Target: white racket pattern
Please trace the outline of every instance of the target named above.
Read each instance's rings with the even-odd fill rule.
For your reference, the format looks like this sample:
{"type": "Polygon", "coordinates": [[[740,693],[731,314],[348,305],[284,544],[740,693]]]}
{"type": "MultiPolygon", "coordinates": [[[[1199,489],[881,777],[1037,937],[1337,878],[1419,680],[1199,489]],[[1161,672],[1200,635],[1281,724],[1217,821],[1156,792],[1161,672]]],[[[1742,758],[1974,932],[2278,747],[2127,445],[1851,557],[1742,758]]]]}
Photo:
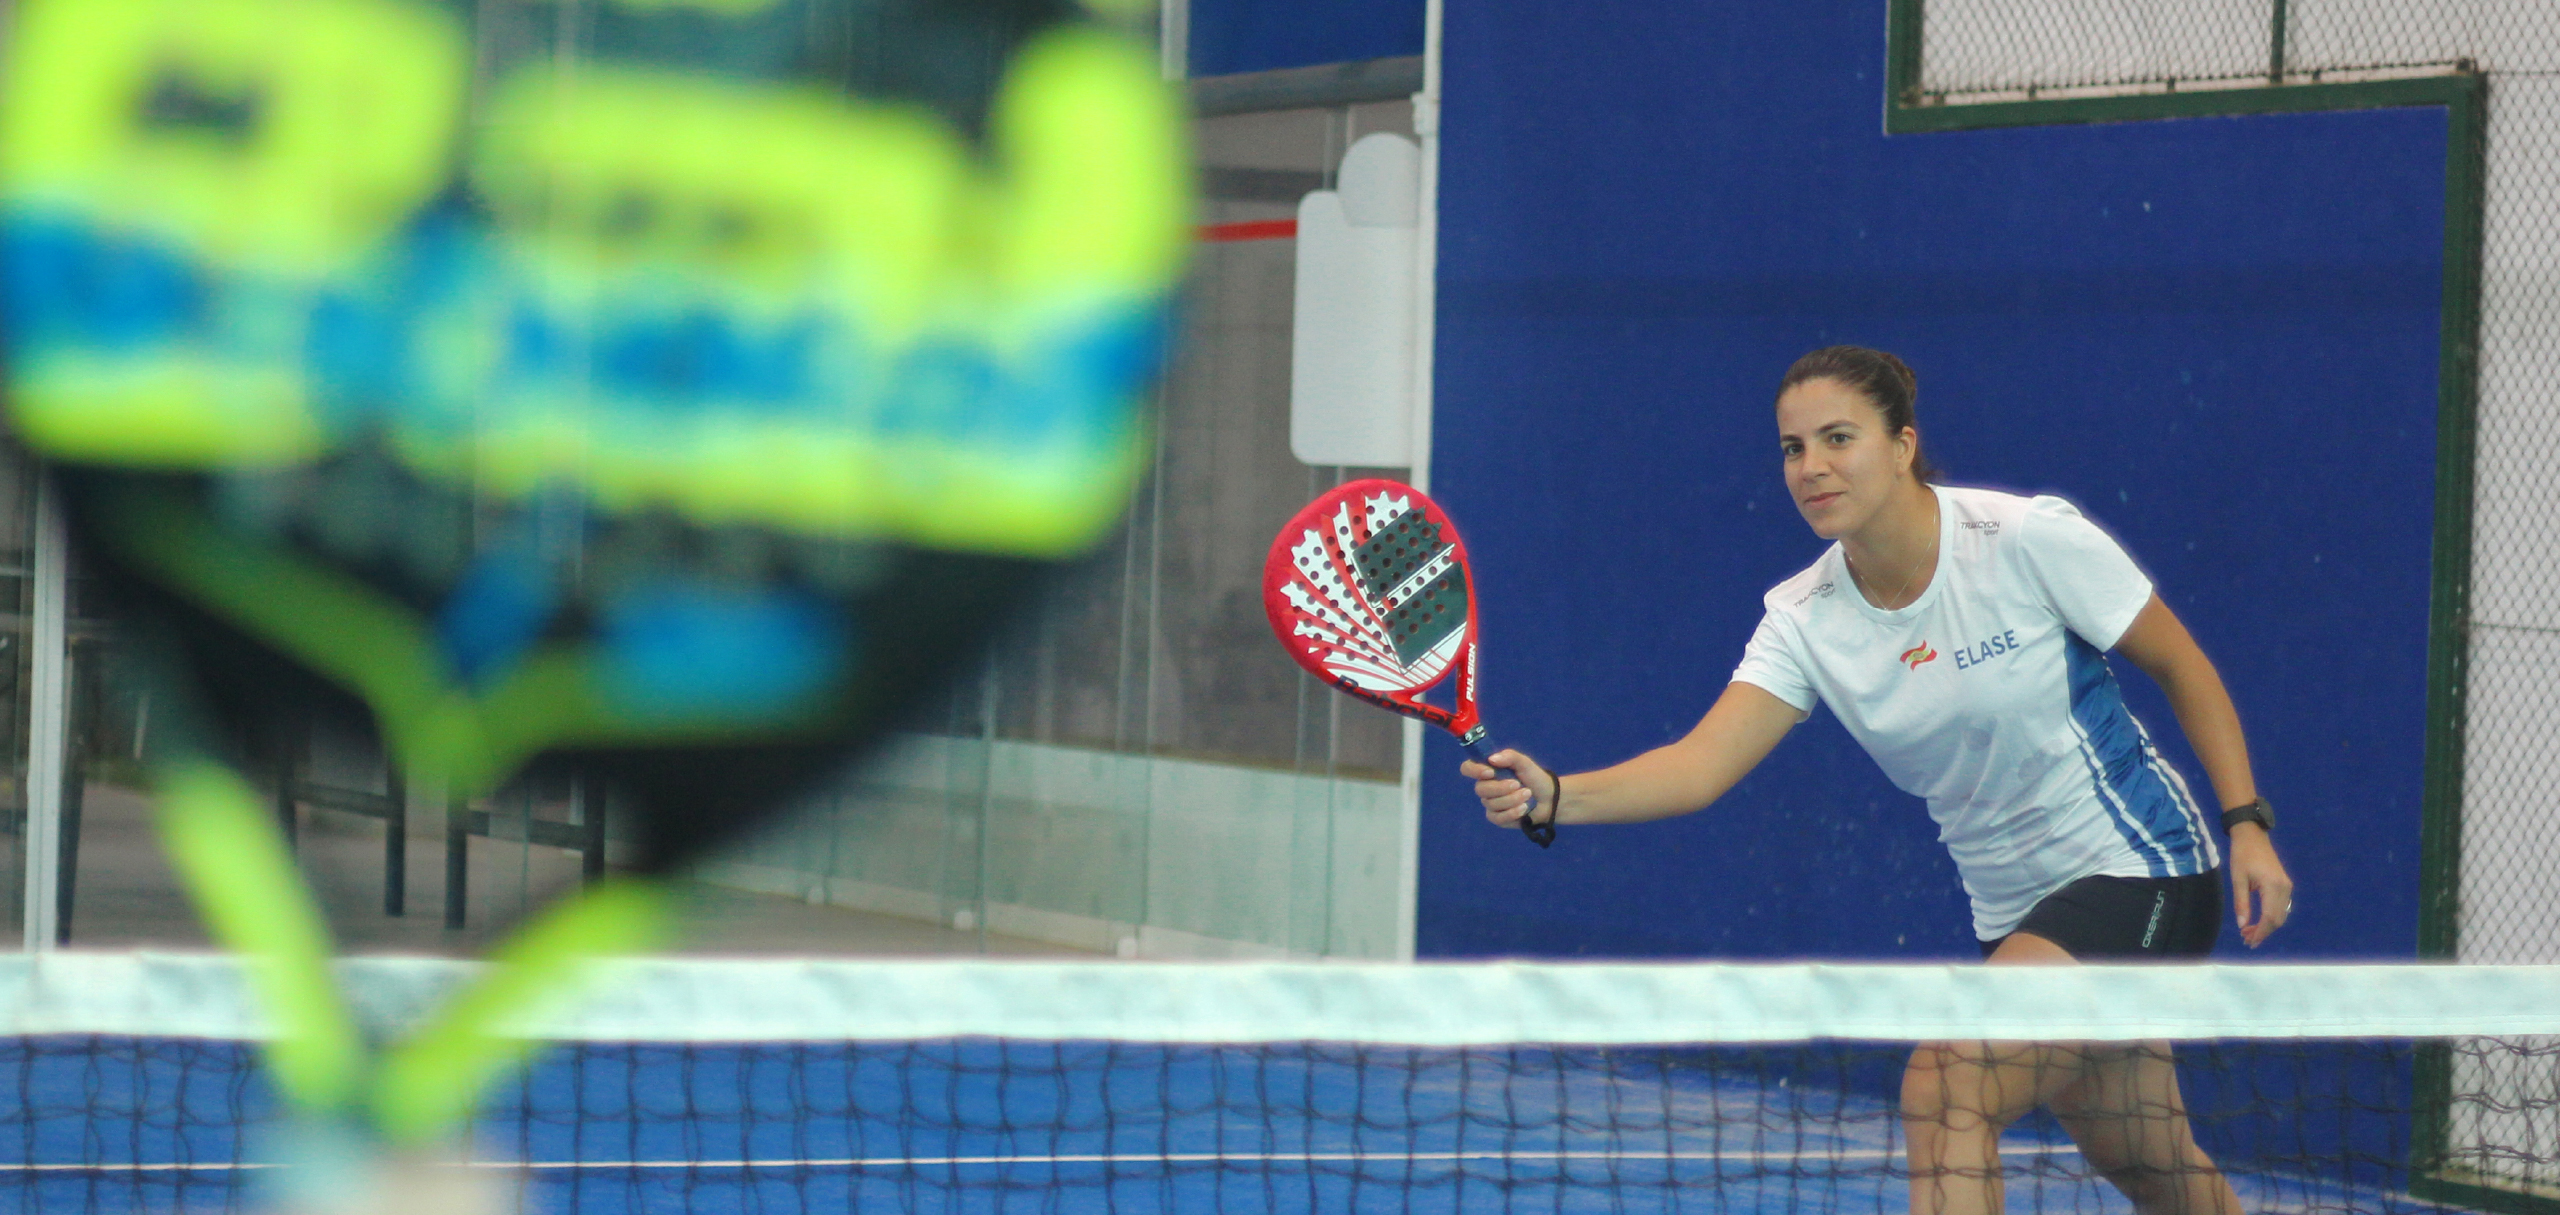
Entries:
{"type": "MultiPolygon", "coordinates": [[[[1476,703],[1476,619],[1472,578],[1463,541],[1443,512],[1422,492],[1396,482],[1375,479],[1350,482],[1319,497],[1282,528],[1266,560],[1263,599],[1276,635],[1297,664],[1348,694],[1447,729],[1479,762],[1491,763],[1476,703]],[[1455,708],[1430,705],[1421,694],[1456,670],[1455,708]]],[[[1534,825],[1524,816],[1521,828],[1543,846],[1553,840],[1552,824],[1534,825]]]]}

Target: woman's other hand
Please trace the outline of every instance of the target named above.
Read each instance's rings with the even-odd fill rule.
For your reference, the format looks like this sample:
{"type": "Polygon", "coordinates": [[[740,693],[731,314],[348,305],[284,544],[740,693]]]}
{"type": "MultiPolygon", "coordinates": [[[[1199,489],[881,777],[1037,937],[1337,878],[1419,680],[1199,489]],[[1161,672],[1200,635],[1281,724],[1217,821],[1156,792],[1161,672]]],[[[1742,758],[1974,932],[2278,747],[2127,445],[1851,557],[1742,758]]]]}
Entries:
{"type": "Polygon", "coordinates": [[[2277,856],[2267,830],[2254,823],[2241,823],[2231,830],[2229,868],[2236,918],[2245,944],[2254,949],[2288,920],[2293,904],[2293,884],[2277,856]]]}

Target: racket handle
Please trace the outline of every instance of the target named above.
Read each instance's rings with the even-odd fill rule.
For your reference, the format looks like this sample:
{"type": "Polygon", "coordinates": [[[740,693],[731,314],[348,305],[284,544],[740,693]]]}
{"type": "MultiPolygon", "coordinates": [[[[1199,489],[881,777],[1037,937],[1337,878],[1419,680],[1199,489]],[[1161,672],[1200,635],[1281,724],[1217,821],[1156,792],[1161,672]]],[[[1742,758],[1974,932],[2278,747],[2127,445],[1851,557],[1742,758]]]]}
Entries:
{"type": "MultiPolygon", "coordinates": [[[[1543,848],[1550,847],[1555,837],[1555,827],[1552,821],[1541,824],[1532,821],[1539,802],[1534,791],[1530,789],[1530,799],[1519,822],[1520,828],[1529,840],[1543,848]]],[[[1480,733],[1461,743],[1472,759],[1494,768],[1489,754],[1495,749],[1487,745],[1480,733]]],[[[1506,767],[1495,767],[1496,775],[1502,779],[1518,780],[1515,771],[1506,767]]]]}

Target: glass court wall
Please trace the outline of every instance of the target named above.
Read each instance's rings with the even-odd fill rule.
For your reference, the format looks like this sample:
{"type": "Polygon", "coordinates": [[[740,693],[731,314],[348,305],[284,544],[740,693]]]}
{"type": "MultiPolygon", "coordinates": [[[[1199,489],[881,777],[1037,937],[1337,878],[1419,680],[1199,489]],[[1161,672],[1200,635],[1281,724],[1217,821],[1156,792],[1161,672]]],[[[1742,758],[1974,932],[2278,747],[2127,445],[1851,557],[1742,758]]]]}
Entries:
{"type": "Polygon", "coordinates": [[[887,753],[819,800],[791,826],[703,873],[706,880],[941,923],[993,950],[1034,942],[1126,956],[1399,956],[1404,876],[1410,860],[1401,786],[1402,723],[1328,691],[1298,671],[1273,640],[1261,607],[1261,567],[1272,536],[1298,506],[1343,479],[1402,472],[1303,465],[1288,443],[1294,243],[1267,222],[1292,219],[1304,194],[1327,187],[1349,141],[1377,131],[1411,133],[1410,103],[1397,101],[1242,113],[1204,119],[1199,128],[1205,212],[1178,343],[1162,392],[1156,462],[1118,542],[1059,586],[1047,611],[1024,623],[887,753]]]}

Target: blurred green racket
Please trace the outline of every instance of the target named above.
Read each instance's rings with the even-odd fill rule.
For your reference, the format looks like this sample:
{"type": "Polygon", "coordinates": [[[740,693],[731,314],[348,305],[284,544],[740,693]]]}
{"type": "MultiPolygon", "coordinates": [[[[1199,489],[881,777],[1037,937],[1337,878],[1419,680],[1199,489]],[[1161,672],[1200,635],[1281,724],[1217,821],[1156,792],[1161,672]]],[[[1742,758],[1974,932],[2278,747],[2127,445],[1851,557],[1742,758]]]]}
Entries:
{"type": "MultiPolygon", "coordinates": [[[[217,939],[249,956],[280,1027],[270,1071],[314,1142],[367,1142],[386,1160],[447,1144],[520,1051],[499,1023],[562,987],[584,957],[647,948],[665,927],[665,877],[827,773],[973,648],[1046,569],[1089,548],[1112,527],[1150,444],[1142,410],[1190,220],[1179,110],[1146,51],[1061,0],[638,0],[570,5],[413,0],[27,0],[17,12],[0,93],[0,312],[10,426],[58,475],[79,541],[146,623],[139,669],[184,707],[152,736],[164,838],[217,939]],[[271,725],[329,711],[366,713],[412,781],[482,794],[537,758],[567,756],[618,781],[642,828],[640,864],[523,924],[481,983],[403,1042],[370,1048],[329,980],[327,934],[272,822],[237,772],[271,725]]],[[[290,1203],[335,1202],[343,1178],[309,1169],[290,1203]]]]}

